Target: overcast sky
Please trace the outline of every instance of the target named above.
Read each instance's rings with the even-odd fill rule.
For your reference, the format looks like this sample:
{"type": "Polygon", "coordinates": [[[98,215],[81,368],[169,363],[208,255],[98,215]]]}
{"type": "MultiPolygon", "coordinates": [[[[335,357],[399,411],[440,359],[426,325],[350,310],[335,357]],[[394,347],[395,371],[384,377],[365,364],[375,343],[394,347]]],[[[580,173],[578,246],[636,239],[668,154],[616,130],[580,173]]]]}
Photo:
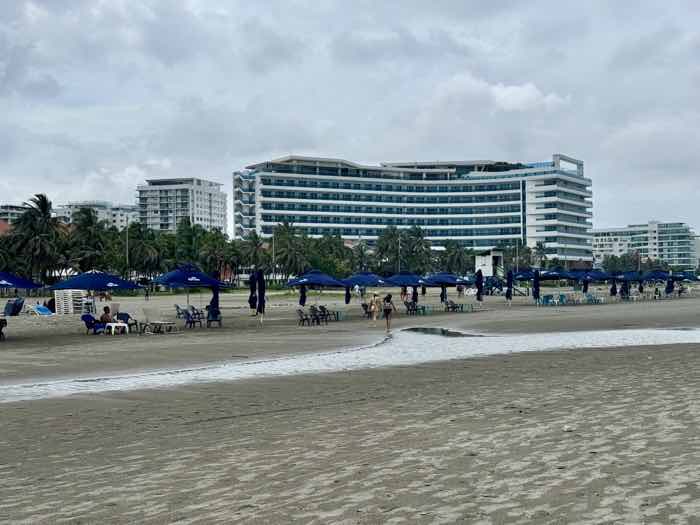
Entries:
{"type": "Polygon", "coordinates": [[[231,172],[249,163],[291,153],[322,155],[373,163],[385,160],[548,160],[557,151],[585,160],[586,175],[593,179],[595,227],[612,226],[651,219],[687,221],[700,229],[700,2],[588,2],[481,0],[328,1],[104,0],[0,0],[0,202],[21,202],[42,191],[56,203],[88,197],[133,203],[136,185],[148,177],[197,176],[222,182],[231,194],[231,172]]]}

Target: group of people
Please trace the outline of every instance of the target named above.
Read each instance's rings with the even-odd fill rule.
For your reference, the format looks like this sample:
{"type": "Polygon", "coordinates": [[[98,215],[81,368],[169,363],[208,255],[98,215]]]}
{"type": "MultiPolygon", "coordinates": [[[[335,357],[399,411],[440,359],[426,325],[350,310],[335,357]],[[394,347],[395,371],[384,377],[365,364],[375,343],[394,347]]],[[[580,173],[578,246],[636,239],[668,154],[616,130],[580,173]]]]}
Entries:
{"type": "Polygon", "coordinates": [[[393,304],[392,294],[388,294],[381,300],[378,295],[379,294],[374,293],[372,299],[369,304],[369,311],[375,328],[377,323],[377,318],[380,312],[383,312],[386,324],[386,329],[387,333],[390,332],[392,314],[397,311],[394,302],[393,304]]]}

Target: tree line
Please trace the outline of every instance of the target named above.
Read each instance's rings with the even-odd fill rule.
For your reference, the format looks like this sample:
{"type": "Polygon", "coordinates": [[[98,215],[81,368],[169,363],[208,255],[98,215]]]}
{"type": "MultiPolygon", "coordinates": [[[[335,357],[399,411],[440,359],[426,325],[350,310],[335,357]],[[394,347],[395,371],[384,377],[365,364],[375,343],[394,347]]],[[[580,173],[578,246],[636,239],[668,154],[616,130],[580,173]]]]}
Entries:
{"type": "MultiPolygon", "coordinates": [[[[94,269],[115,273],[128,278],[152,278],[185,263],[197,264],[206,272],[232,282],[254,267],[283,279],[300,274],[313,267],[338,278],[359,271],[371,271],[385,276],[405,269],[422,275],[436,270],[464,274],[474,272],[475,252],[452,240],[447,241],[436,251],[419,226],[399,230],[392,226],[385,228],[373,247],[360,239],[350,248],[340,236],[309,237],[289,223],[281,223],[275,227],[271,238],[264,238],[253,232],[245,239],[231,239],[221,230],[208,231],[186,219],[180,222],[175,232],[154,231],[137,222],[129,224],[128,231],[120,230],[99,220],[94,210],[87,208],[75,212],[72,224],[64,224],[54,217],[52,203],[45,194],[37,194],[26,203],[26,210],[13,225],[9,234],[0,238],[0,270],[13,272],[49,284],[72,272],[82,272],[94,269]]],[[[524,268],[532,266],[556,267],[562,264],[555,259],[548,259],[544,245],[538,244],[534,249],[501,242],[498,246],[504,253],[504,268],[524,268]]]]}

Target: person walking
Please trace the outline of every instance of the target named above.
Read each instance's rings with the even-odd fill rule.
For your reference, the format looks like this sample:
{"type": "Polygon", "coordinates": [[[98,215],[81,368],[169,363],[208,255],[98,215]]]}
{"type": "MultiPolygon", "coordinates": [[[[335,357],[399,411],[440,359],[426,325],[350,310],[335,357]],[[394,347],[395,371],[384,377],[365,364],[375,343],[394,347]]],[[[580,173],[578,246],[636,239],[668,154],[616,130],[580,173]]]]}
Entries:
{"type": "Polygon", "coordinates": [[[373,323],[373,327],[376,327],[377,323],[377,319],[379,312],[381,308],[381,302],[377,294],[375,292],[371,301],[370,300],[369,308],[371,316],[373,323]]]}
{"type": "Polygon", "coordinates": [[[388,294],[383,301],[383,311],[386,322],[386,330],[389,334],[391,327],[391,320],[392,314],[397,310],[393,302],[391,294],[388,294]]]}

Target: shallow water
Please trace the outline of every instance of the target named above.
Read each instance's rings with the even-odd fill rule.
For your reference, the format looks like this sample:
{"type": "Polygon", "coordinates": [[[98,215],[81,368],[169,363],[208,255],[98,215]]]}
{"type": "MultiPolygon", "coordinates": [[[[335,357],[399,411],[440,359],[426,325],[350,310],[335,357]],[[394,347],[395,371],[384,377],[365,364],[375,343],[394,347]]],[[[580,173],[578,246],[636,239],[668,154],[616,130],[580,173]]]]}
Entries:
{"type": "Polygon", "coordinates": [[[333,372],[390,366],[405,366],[429,362],[517,352],[546,351],[565,349],[603,348],[668,344],[700,343],[700,330],[690,329],[590,331],[478,337],[461,337],[454,334],[471,335],[449,330],[426,333],[414,330],[397,332],[381,344],[352,350],[297,355],[266,360],[224,363],[214,366],[173,370],[156,370],[126,375],[49,381],[33,383],[0,385],[0,403],[58,397],[78,394],[92,394],[101,392],[143,389],[170,388],[188,384],[205,383],[301,374],[333,372]]]}

